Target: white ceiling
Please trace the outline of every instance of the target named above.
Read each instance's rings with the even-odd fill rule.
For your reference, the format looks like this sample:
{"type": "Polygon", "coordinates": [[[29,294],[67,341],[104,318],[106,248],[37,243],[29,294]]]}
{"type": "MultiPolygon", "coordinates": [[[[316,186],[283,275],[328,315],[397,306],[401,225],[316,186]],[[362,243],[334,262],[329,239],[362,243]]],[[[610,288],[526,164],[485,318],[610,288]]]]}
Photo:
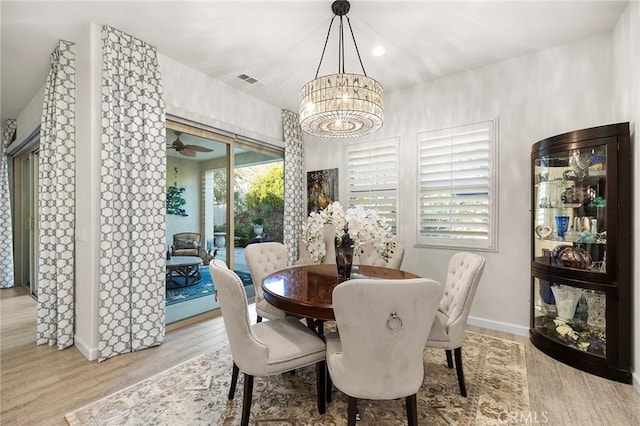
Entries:
{"type": "MultiPolygon", "coordinates": [[[[331,18],[331,1],[162,1],[99,1],[45,2],[1,0],[1,119],[17,116],[46,79],[50,54],[59,39],[76,40],[78,32],[89,23],[108,24],[155,45],[161,54],[176,60],[278,107],[297,111],[299,89],[314,77],[331,18]],[[236,77],[244,73],[260,81],[252,86],[236,77]]],[[[381,1],[353,0],[349,16],[367,74],[381,82],[387,92],[429,81],[447,75],[483,66],[611,30],[628,2],[602,1],[509,1],[503,2],[477,1],[381,1]],[[370,51],[378,44],[385,46],[386,55],[373,57],[370,51]]],[[[320,75],[337,72],[337,33],[335,24],[320,75]]],[[[360,72],[347,29],[346,33],[346,72],[360,72]]]]}

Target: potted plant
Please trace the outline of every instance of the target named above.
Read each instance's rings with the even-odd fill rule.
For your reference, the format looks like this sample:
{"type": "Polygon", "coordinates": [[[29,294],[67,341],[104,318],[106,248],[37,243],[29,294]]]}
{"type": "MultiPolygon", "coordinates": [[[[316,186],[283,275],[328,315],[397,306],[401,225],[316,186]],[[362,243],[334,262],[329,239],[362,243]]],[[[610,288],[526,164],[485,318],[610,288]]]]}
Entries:
{"type": "Polygon", "coordinates": [[[256,236],[256,238],[262,238],[262,234],[264,230],[263,226],[264,222],[262,218],[258,217],[253,220],[253,229],[256,236]]]}

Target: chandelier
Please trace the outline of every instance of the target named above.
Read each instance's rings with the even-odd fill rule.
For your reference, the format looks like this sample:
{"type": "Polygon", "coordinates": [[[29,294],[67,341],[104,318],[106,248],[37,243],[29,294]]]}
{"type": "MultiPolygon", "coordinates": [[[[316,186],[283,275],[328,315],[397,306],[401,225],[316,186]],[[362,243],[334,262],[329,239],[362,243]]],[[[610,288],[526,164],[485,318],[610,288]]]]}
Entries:
{"type": "Polygon", "coordinates": [[[376,131],[383,125],[383,89],[381,84],[366,75],[348,16],[350,5],[349,1],[338,0],[333,2],[332,9],[334,16],[331,21],[319,65],[314,79],[303,86],[300,93],[300,101],[299,114],[301,127],[304,132],[315,136],[327,138],[342,138],[363,136],[376,131]],[[338,73],[317,77],[320,69],[333,23],[336,17],[339,17],[339,38],[338,73]],[[343,17],[347,20],[363,74],[344,73],[344,50],[343,17]]]}

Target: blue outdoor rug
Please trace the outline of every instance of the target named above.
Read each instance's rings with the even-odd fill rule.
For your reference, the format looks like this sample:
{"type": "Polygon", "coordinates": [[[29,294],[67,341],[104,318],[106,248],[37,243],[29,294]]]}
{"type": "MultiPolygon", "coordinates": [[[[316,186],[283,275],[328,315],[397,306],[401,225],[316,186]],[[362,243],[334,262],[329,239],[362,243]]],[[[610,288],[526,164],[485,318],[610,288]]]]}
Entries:
{"type": "MultiPolygon", "coordinates": [[[[185,287],[181,287],[172,283],[167,287],[166,296],[166,306],[195,299],[206,296],[211,295],[215,292],[215,287],[210,274],[209,267],[203,266],[199,268],[203,279],[198,284],[185,287]]],[[[252,286],[253,284],[250,274],[242,271],[235,271],[241,279],[245,286],[252,286]]],[[[179,284],[184,284],[184,278],[173,278],[179,284]]],[[[249,289],[246,290],[249,294],[249,289]]]]}

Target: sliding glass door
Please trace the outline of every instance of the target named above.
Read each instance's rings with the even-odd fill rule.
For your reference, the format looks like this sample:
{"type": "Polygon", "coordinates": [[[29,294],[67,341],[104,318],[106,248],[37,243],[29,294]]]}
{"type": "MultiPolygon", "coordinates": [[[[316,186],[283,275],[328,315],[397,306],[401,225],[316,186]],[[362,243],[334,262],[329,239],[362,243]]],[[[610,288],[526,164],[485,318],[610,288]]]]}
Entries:
{"type": "Polygon", "coordinates": [[[238,138],[168,120],[166,135],[167,157],[167,199],[166,240],[168,255],[186,253],[195,254],[202,259],[202,266],[195,279],[184,279],[167,275],[167,323],[216,308],[218,304],[214,297],[215,285],[212,281],[207,266],[214,257],[223,261],[242,278],[249,298],[255,293],[244,257],[244,248],[247,244],[264,241],[282,241],[283,193],[282,152],[258,143],[247,142],[238,138]],[[198,250],[193,251],[194,244],[198,250]]]}
{"type": "Polygon", "coordinates": [[[250,145],[245,145],[234,150],[234,235],[235,242],[234,261],[238,273],[243,280],[250,279],[244,256],[244,249],[248,244],[274,241],[283,243],[284,182],[284,173],[282,153],[250,145]]]}

